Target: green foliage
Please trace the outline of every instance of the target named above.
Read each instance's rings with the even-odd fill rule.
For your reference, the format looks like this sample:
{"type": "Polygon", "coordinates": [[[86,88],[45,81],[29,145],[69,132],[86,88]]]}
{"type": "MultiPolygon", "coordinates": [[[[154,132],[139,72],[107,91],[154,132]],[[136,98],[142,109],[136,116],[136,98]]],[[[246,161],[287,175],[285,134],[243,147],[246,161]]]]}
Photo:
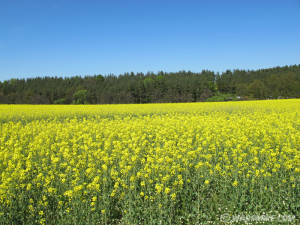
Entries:
{"type": "Polygon", "coordinates": [[[235,101],[240,99],[236,96],[231,94],[224,94],[218,93],[212,97],[206,99],[207,102],[214,102],[229,101],[235,101]]]}
{"type": "Polygon", "coordinates": [[[248,88],[248,93],[253,97],[258,99],[262,99],[266,97],[266,88],[263,82],[259,80],[253,80],[255,81],[251,82],[248,88]]]}
{"type": "Polygon", "coordinates": [[[47,77],[41,77],[26,79],[13,79],[0,83],[0,103],[17,104],[107,104],[134,103],[186,102],[211,101],[224,101],[228,100],[226,94],[233,96],[241,96],[241,99],[265,99],[288,98],[300,98],[300,65],[278,67],[267,69],[249,71],[243,70],[228,70],[220,74],[204,70],[199,73],[194,73],[190,71],[183,71],[167,73],[162,71],[155,73],[151,72],[145,73],[125,73],[118,76],[112,75],[105,76],[99,75],[82,77],[78,76],[69,78],[47,77]]]}
{"type": "Polygon", "coordinates": [[[287,98],[300,98],[300,65],[295,65],[293,66],[275,67],[273,68],[257,70],[249,71],[241,70],[227,71],[221,75],[216,75],[216,81],[218,89],[221,93],[226,93],[235,94],[239,96],[248,97],[256,99],[264,99],[287,98]]]}
{"type": "Polygon", "coordinates": [[[52,103],[57,104],[65,104],[66,103],[66,99],[65,98],[61,98],[56,100],[52,103]]]}
{"type": "Polygon", "coordinates": [[[74,101],[73,99],[73,104],[86,104],[87,102],[87,92],[88,94],[87,90],[78,90],[78,91],[74,93],[73,97],[74,101]]]}

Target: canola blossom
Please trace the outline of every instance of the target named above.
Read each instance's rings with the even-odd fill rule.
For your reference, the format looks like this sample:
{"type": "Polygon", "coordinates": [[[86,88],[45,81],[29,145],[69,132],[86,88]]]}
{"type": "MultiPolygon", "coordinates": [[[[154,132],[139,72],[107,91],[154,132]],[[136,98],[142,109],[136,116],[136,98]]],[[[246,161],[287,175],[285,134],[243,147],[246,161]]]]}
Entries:
{"type": "Polygon", "coordinates": [[[238,102],[125,105],[0,105],[0,223],[7,224],[193,224],[210,221],[217,225],[221,214],[251,213],[256,214],[269,212],[293,215],[299,221],[300,203],[300,99],[238,102]]]}

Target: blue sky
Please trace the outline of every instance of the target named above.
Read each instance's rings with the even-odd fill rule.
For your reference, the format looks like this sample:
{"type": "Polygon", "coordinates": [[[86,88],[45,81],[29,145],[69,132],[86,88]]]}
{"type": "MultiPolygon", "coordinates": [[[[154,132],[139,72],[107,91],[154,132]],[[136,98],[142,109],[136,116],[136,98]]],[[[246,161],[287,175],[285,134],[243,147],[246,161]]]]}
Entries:
{"type": "Polygon", "coordinates": [[[190,70],[196,72],[205,69],[220,71],[237,68],[250,69],[264,68],[285,65],[300,64],[300,0],[197,0],[100,0],[96,1],[86,0],[77,1],[73,0],[0,0],[0,80],[40,76],[63,76],[105,74],[129,72],[166,71],[190,70]]]}

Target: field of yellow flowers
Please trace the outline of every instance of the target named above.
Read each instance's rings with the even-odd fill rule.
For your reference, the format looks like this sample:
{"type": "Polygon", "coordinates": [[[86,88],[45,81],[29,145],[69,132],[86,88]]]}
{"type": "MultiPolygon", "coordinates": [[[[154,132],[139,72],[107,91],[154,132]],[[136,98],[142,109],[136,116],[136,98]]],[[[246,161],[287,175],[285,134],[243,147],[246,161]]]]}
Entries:
{"type": "Polygon", "coordinates": [[[194,224],[221,223],[220,216],[225,213],[232,214],[252,214],[275,213],[295,215],[295,223],[300,219],[300,99],[238,102],[125,105],[81,105],[77,106],[39,105],[0,105],[0,224],[194,224]]]}

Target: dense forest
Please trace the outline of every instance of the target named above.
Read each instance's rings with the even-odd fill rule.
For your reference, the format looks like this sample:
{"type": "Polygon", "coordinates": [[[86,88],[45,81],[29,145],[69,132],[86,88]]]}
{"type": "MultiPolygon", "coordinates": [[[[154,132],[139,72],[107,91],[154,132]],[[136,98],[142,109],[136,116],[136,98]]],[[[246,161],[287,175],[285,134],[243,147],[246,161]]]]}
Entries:
{"type": "Polygon", "coordinates": [[[228,70],[220,74],[210,71],[204,70],[199,73],[195,73],[188,71],[181,71],[174,73],[167,73],[162,71],[157,73],[126,73],[118,76],[112,75],[105,76],[101,75],[87,76],[83,77],[79,76],[62,78],[58,77],[42,77],[23,79],[11,79],[0,83],[0,103],[15,104],[100,104],[123,103],[147,103],[170,102],[182,102],[215,101],[242,99],[263,99],[286,98],[300,98],[300,65],[292,65],[294,66],[276,67],[267,69],[253,70],[228,70]]]}

